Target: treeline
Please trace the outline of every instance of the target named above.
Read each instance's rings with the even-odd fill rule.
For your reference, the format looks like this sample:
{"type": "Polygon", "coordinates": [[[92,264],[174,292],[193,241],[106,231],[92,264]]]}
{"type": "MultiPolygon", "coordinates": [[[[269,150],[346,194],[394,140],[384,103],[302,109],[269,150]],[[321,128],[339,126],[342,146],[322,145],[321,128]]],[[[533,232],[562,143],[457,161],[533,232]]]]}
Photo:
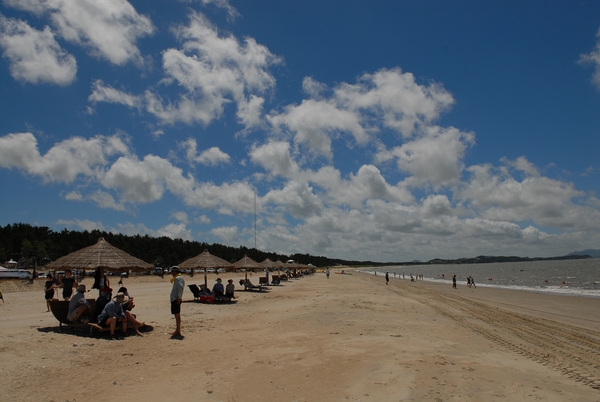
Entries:
{"type": "Polygon", "coordinates": [[[42,267],[46,264],[70,253],[95,244],[101,236],[112,245],[138,258],[157,266],[166,267],[177,265],[187,259],[197,255],[206,249],[212,254],[231,262],[237,261],[246,255],[259,263],[266,259],[286,261],[290,259],[303,264],[312,264],[318,267],[330,266],[342,264],[347,265],[357,265],[361,262],[352,261],[336,260],[320,256],[312,256],[308,254],[298,254],[286,255],[263,251],[242,246],[236,248],[219,244],[215,244],[162,237],[157,238],[146,235],[129,236],[96,230],[90,231],[70,231],[66,229],[59,232],[53,231],[47,227],[39,227],[21,223],[0,227],[0,263],[13,259],[19,263],[19,268],[29,269],[35,266],[42,267]]]}

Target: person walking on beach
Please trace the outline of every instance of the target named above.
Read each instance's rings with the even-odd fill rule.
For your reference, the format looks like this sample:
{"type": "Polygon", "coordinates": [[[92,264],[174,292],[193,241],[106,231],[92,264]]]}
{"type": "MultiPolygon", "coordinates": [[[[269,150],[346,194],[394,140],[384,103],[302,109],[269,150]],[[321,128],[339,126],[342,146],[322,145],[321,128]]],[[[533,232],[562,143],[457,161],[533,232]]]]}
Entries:
{"type": "Polygon", "coordinates": [[[452,275],[452,288],[457,289],[456,275],[452,275]]]}
{"type": "Polygon", "coordinates": [[[176,330],[172,334],[172,338],[182,338],[181,329],[181,318],[180,313],[183,293],[185,285],[184,279],[181,275],[180,271],[178,267],[173,267],[171,271],[172,276],[171,283],[173,284],[170,296],[171,308],[171,313],[175,316],[176,324],[176,330]]]}
{"type": "Polygon", "coordinates": [[[385,276],[386,284],[387,286],[389,283],[389,272],[386,272],[385,276]]]}
{"type": "Polygon", "coordinates": [[[330,275],[330,271],[328,267],[325,272],[326,274],[326,278],[329,279],[330,275]]]}

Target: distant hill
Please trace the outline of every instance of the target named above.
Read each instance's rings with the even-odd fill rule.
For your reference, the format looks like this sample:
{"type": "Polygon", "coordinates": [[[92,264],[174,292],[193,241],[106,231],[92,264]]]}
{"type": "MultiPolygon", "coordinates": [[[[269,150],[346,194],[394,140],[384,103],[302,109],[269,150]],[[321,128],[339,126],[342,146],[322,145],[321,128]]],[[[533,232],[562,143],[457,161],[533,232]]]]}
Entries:
{"type": "Polygon", "coordinates": [[[588,249],[586,250],[573,252],[568,255],[572,256],[571,255],[575,256],[580,255],[578,256],[588,255],[593,258],[600,258],[600,250],[598,249],[588,249]]]}

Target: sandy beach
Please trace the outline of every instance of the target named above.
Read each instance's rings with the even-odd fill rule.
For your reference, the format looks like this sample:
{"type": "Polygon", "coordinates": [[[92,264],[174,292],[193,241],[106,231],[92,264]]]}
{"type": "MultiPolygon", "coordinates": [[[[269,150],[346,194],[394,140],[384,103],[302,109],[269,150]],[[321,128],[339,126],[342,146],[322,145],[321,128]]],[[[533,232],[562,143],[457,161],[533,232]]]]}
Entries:
{"type": "MultiPolygon", "coordinates": [[[[600,299],[563,296],[485,288],[470,289],[463,285],[456,289],[440,284],[392,278],[386,287],[384,278],[355,272],[351,275],[332,274],[328,281],[323,272],[274,287],[267,293],[237,291],[237,304],[210,305],[194,302],[192,293],[186,288],[182,310],[184,340],[169,339],[175,323],[169,309],[170,277],[137,277],[124,280],[135,300],[137,317],[151,326],[141,338],[130,334],[122,340],[110,340],[104,335],[89,336],[88,331],[59,330],[57,320],[47,312],[40,279],[30,286],[21,281],[0,282],[5,302],[0,304],[1,367],[0,386],[3,401],[103,401],[122,400],[297,401],[600,401],[600,299]]],[[[185,276],[186,285],[204,283],[203,275],[185,276]]],[[[243,274],[221,274],[222,279],[235,278],[236,288],[243,274]]],[[[211,287],[217,275],[210,273],[208,282],[211,287]]],[[[250,279],[257,284],[258,273],[250,279]]],[[[90,288],[92,279],[83,281],[90,288]]],[[[96,290],[87,297],[96,298],[96,290]]]]}

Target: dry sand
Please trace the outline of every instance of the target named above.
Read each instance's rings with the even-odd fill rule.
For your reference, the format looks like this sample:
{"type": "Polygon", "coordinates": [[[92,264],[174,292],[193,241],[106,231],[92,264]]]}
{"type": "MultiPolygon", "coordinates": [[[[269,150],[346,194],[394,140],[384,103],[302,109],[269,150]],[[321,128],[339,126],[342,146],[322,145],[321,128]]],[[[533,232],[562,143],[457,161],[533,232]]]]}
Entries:
{"type": "MultiPolygon", "coordinates": [[[[192,294],[186,288],[182,310],[184,340],[171,340],[169,334],[175,327],[169,308],[170,278],[144,277],[125,279],[126,285],[135,298],[138,317],[153,327],[142,338],[131,335],[116,341],[97,335],[92,337],[85,331],[58,330],[57,320],[46,309],[42,291],[43,279],[26,286],[22,281],[0,282],[6,303],[0,305],[0,390],[3,401],[108,401],[112,400],[297,401],[600,401],[600,299],[560,296],[484,288],[470,289],[460,285],[458,290],[439,284],[392,279],[387,287],[382,277],[356,273],[349,275],[332,274],[329,281],[320,273],[272,288],[268,294],[239,292],[236,305],[209,305],[193,302],[192,294]]],[[[203,283],[202,275],[185,276],[186,284],[203,283]]],[[[243,274],[222,274],[223,279],[230,277],[240,279],[243,274]]],[[[209,275],[209,285],[214,284],[215,274],[209,275]]],[[[256,273],[251,279],[258,282],[256,273]]]]}

